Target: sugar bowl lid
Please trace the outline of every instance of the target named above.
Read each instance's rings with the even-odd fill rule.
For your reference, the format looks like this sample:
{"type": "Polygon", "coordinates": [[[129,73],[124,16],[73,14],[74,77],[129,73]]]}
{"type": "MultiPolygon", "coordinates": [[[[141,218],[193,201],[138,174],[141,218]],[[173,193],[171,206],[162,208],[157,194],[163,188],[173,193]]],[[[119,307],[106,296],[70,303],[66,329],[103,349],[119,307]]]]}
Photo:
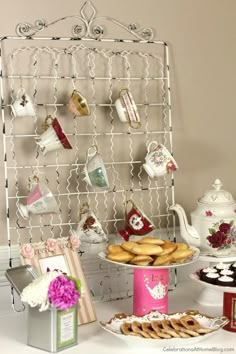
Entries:
{"type": "Polygon", "coordinates": [[[208,204],[212,205],[213,204],[217,205],[224,204],[230,205],[235,204],[235,201],[233,197],[229,192],[222,189],[220,188],[223,186],[222,182],[218,179],[216,179],[212,185],[213,188],[215,188],[211,190],[207,190],[204,194],[203,197],[198,200],[199,203],[208,204]]]}

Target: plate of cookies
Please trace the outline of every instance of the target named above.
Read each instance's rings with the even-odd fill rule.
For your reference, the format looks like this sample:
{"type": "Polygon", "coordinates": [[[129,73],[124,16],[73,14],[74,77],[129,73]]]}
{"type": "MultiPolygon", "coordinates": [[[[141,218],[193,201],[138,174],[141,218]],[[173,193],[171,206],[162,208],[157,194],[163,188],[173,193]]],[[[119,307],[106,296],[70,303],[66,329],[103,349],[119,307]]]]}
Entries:
{"type": "Polygon", "coordinates": [[[171,314],[163,314],[157,311],[152,311],[144,316],[140,316],[121,314],[117,314],[107,322],[100,322],[101,327],[112,334],[129,343],[137,346],[141,344],[158,346],[173,345],[190,345],[210,336],[217,332],[221,328],[225,326],[230,321],[225,317],[211,317],[194,310],[190,310],[183,312],[179,312],[171,314]]]}
{"type": "Polygon", "coordinates": [[[153,236],[140,238],[134,241],[126,241],[120,244],[109,244],[106,248],[106,250],[99,253],[98,256],[102,259],[113,263],[122,264],[129,267],[135,267],[144,268],[148,267],[157,268],[168,268],[181,266],[195,262],[198,258],[200,253],[199,249],[190,246],[183,242],[176,243],[153,236]]]}

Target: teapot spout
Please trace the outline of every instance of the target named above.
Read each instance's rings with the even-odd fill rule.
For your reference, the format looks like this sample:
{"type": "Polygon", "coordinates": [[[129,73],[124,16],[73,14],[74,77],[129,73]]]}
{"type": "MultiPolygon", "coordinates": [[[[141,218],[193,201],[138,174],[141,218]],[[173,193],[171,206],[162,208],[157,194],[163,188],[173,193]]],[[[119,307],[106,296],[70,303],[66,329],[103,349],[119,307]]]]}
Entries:
{"type": "Polygon", "coordinates": [[[200,246],[200,238],[198,233],[196,229],[192,226],[188,224],[188,222],[185,211],[184,210],[179,204],[175,204],[170,207],[169,210],[174,210],[177,214],[179,219],[180,229],[180,234],[183,239],[189,244],[193,246],[198,247],[200,246]]]}

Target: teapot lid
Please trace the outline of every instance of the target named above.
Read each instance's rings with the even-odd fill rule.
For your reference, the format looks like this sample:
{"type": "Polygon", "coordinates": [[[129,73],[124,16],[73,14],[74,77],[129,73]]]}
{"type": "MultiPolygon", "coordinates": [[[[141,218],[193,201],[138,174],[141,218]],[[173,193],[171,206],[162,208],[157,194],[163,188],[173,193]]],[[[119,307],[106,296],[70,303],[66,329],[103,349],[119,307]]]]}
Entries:
{"type": "Polygon", "coordinates": [[[201,203],[208,204],[217,204],[215,205],[222,204],[235,204],[235,201],[231,194],[229,192],[222,189],[220,188],[223,186],[222,182],[218,179],[216,179],[212,185],[214,189],[206,191],[202,198],[201,197],[198,201],[201,203]]]}

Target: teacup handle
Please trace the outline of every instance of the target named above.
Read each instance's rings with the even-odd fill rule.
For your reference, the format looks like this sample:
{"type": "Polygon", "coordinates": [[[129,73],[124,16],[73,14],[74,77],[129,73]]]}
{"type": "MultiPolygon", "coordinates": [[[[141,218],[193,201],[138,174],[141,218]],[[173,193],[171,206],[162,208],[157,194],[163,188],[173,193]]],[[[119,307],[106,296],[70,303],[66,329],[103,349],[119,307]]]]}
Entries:
{"type": "Polygon", "coordinates": [[[125,216],[127,216],[128,212],[128,205],[130,202],[131,206],[131,210],[133,208],[137,208],[135,204],[132,199],[130,199],[126,201],[125,206],[125,216]]]}
{"type": "Polygon", "coordinates": [[[45,131],[50,127],[48,126],[52,125],[53,120],[54,120],[52,116],[50,115],[48,115],[45,119],[44,124],[43,122],[42,127],[45,131]]]}
{"type": "Polygon", "coordinates": [[[148,145],[147,151],[148,151],[149,154],[150,152],[151,151],[153,150],[160,144],[156,141],[151,141],[148,145]],[[154,145],[154,148],[151,150],[151,146],[154,145]]]}
{"type": "Polygon", "coordinates": [[[89,147],[87,153],[87,161],[93,157],[98,153],[98,149],[97,145],[93,145],[89,147]]]}
{"type": "Polygon", "coordinates": [[[21,99],[22,96],[26,94],[26,93],[25,89],[21,87],[17,92],[17,95],[16,96],[18,100],[21,99]]]}

